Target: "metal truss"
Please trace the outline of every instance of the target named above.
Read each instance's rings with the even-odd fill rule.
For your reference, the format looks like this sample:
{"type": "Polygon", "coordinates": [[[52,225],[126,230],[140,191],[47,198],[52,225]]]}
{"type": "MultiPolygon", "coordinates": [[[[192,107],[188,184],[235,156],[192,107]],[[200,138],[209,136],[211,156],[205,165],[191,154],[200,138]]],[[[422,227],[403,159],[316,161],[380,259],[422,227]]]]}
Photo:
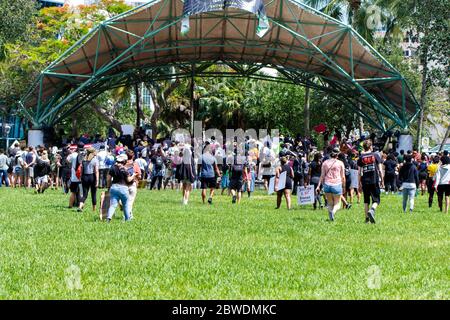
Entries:
{"type": "Polygon", "coordinates": [[[305,86],[326,92],[347,106],[350,113],[356,113],[364,118],[373,127],[383,132],[396,127],[408,128],[421,110],[405,78],[351,27],[295,0],[275,0],[265,1],[266,7],[275,6],[275,13],[267,17],[273,32],[257,40],[248,30],[241,29],[235,24],[242,19],[251,20],[256,27],[257,18],[239,10],[211,12],[189,17],[192,25],[202,28],[199,37],[177,35],[183,16],[174,14],[181,0],[161,0],[148,3],[101,23],[76,43],[58,59],[44,69],[28,92],[19,102],[20,110],[37,128],[55,125],[107,90],[143,82],[159,81],[192,76],[195,71],[195,77],[246,77],[255,79],[282,82],[305,86]],[[320,17],[319,22],[300,19],[294,11],[299,8],[320,17]],[[152,19],[133,18],[136,14],[151,7],[155,10],[152,19]],[[202,58],[205,48],[218,48],[217,53],[214,57],[202,58]],[[353,53],[355,44],[361,44],[366,50],[363,55],[357,56],[353,53]],[[305,29],[313,26],[322,28],[322,33],[311,36],[305,29]],[[278,76],[269,76],[260,71],[264,68],[272,68],[278,70],[278,76]],[[280,40],[280,32],[288,33],[293,40],[288,44],[280,40]],[[229,71],[218,72],[210,66],[218,64],[229,66],[229,71]],[[129,30],[134,23],[144,27],[145,32],[134,33],[129,30]],[[86,45],[96,43],[95,54],[87,54],[86,45]],[[162,32],[168,33],[167,40],[156,42],[155,38],[162,32]],[[211,37],[219,27],[223,31],[221,37],[211,37]],[[376,66],[367,59],[367,55],[378,61],[376,66]],[[373,77],[360,77],[370,72],[378,74],[373,77]],[[301,61],[293,56],[308,57],[301,61]],[[226,28],[234,30],[229,34],[225,32],[226,28]],[[185,54],[193,49],[197,54],[185,54]],[[344,45],[348,54],[342,55],[344,45]],[[226,53],[231,47],[233,55],[226,53]],[[358,105],[363,105],[363,111],[359,110],[358,105]],[[333,30],[325,32],[328,27],[333,30]]]}

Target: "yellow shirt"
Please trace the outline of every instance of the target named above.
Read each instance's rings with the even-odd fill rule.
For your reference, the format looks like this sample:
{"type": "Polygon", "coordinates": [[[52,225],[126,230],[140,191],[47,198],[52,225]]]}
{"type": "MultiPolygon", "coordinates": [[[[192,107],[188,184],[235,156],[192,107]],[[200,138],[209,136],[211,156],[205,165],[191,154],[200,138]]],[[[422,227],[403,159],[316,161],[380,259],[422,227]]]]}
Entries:
{"type": "Polygon", "coordinates": [[[439,168],[439,165],[437,164],[430,164],[428,167],[428,174],[430,178],[434,177],[439,168]]]}

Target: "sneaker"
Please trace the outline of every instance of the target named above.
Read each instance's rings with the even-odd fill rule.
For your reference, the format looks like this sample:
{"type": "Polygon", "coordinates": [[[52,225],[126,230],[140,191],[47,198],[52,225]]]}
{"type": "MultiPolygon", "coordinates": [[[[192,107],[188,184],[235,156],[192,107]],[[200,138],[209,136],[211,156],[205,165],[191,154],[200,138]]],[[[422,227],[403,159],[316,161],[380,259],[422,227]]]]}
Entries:
{"type": "Polygon", "coordinates": [[[334,214],[331,212],[329,212],[329,217],[330,221],[334,221],[334,214]]]}
{"type": "Polygon", "coordinates": [[[84,209],[78,208],[77,207],[77,212],[81,213],[83,210],[84,209]]]}
{"type": "Polygon", "coordinates": [[[111,219],[110,218],[106,218],[106,223],[110,223],[111,221],[111,219]]]}
{"type": "Polygon", "coordinates": [[[232,202],[233,204],[236,203],[237,197],[235,196],[232,197],[232,202]]]}
{"type": "Polygon", "coordinates": [[[370,209],[368,212],[368,216],[371,223],[375,224],[375,214],[374,210],[370,209]]]}
{"type": "Polygon", "coordinates": [[[346,209],[349,210],[350,210],[352,206],[353,205],[349,203],[346,205],[346,209]]]}
{"type": "Polygon", "coordinates": [[[208,198],[208,202],[211,206],[212,202],[212,198],[210,198],[212,197],[208,198]]]}
{"type": "Polygon", "coordinates": [[[365,219],[365,223],[367,224],[371,221],[370,220],[367,216],[365,219]]]}

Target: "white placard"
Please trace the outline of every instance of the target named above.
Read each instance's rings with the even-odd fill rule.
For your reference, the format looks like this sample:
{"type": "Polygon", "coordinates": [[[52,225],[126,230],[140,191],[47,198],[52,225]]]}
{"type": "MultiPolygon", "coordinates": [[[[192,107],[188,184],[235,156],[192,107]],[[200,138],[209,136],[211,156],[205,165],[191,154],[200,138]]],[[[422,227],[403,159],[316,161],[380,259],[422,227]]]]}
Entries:
{"type": "Polygon", "coordinates": [[[352,189],[359,188],[359,174],[358,170],[351,169],[350,171],[351,183],[351,187],[352,189]]]}
{"type": "MultiPolygon", "coordinates": [[[[287,172],[284,172],[280,174],[278,182],[277,189],[278,191],[281,190],[285,189],[287,174],[287,172]]],[[[275,178],[277,177],[272,177],[269,182],[269,188],[268,193],[269,195],[274,193],[275,191],[275,178]]]]}
{"type": "Polygon", "coordinates": [[[278,185],[278,189],[276,190],[280,190],[285,189],[287,174],[287,172],[282,172],[279,177],[278,185]]]}
{"type": "Polygon", "coordinates": [[[400,150],[404,150],[404,151],[406,155],[407,151],[412,151],[413,147],[413,136],[411,135],[401,135],[399,138],[399,145],[397,151],[398,152],[400,152],[400,150]]]}
{"type": "Polygon", "coordinates": [[[129,135],[133,136],[134,131],[135,127],[132,125],[121,125],[123,135],[129,135]]]}
{"type": "Polygon", "coordinates": [[[269,180],[269,184],[268,193],[269,195],[273,194],[275,192],[274,188],[275,184],[275,177],[273,177],[269,180]]]}
{"type": "Polygon", "coordinates": [[[306,187],[298,187],[297,192],[297,200],[299,205],[301,205],[314,204],[315,198],[315,193],[314,186],[310,185],[306,187]]]}

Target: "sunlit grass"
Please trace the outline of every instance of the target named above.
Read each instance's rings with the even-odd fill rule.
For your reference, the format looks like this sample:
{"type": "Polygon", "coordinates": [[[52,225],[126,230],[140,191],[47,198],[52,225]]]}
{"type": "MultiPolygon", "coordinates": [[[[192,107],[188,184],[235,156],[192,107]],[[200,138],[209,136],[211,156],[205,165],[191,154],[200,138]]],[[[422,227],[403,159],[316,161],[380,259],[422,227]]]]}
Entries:
{"type": "Polygon", "coordinates": [[[31,191],[2,189],[0,193],[0,299],[359,299],[448,299],[450,295],[450,244],[449,216],[439,212],[436,207],[428,210],[425,197],[419,197],[416,211],[411,215],[401,213],[399,196],[383,197],[381,206],[377,212],[377,225],[365,225],[361,205],[356,205],[349,211],[339,211],[335,223],[326,222],[327,211],[312,211],[310,207],[296,207],[294,211],[274,210],[275,199],[260,192],[248,200],[245,196],[240,205],[231,205],[231,199],[225,196],[216,196],[212,206],[202,204],[199,193],[195,191],[188,206],[182,207],[180,192],[140,190],[134,212],[135,220],[128,223],[122,223],[122,213],[117,211],[115,219],[109,224],[98,221],[98,214],[90,211],[90,199],[83,214],[67,209],[68,198],[59,191],[52,191],[37,196],[31,191]]]}

